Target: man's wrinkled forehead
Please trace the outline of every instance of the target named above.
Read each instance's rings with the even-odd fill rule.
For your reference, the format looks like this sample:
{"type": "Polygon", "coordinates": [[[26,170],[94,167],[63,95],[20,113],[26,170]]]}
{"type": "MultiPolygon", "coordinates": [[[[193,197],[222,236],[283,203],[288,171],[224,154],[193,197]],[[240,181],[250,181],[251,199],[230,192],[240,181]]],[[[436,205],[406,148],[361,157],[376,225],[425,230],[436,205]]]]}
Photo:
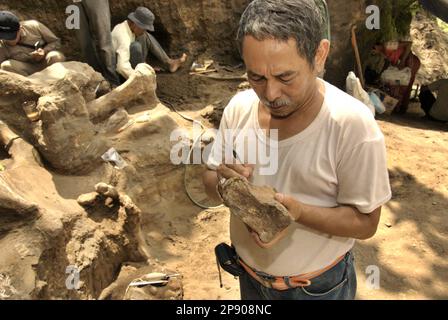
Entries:
{"type": "Polygon", "coordinates": [[[297,47],[296,39],[292,38],[287,40],[275,39],[272,37],[261,40],[255,38],[255,37],[249,35],[244,37],[242,51],[243,59],[248,60],[246,63],[251,62],[250,60],[263,60],[268,62],[271,64],[290,64],[295,61],[300,64],[308,62],[303,55],[301,55],[297,47]]]}

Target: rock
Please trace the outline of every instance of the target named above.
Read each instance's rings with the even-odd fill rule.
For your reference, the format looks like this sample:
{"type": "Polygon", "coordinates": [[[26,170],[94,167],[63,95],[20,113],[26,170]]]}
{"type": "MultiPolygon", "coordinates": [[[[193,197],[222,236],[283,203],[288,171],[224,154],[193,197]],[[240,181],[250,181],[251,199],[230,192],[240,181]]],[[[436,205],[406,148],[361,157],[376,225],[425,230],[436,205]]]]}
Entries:
{"type": "Polygon", "coordinates": [[[15,132],[20,132],[22,137],[34,146],[50,164],[53,168],[66,173],[79,175],[90,172],[102,163],[100,157],[108,148],[105,138],[97,134],[96,129],[90,119],[90,114],[86,104],[93,96],[92,91],[102,77],[88,65],[78,62],[60,63],[34,75],[30,78],[11,73],[0,71],[0,118],[15,132]],[[33,118],[39,120],[34,122],[29,119],[24,109],[28,108],[33,105],[35,109],[27,111],[36,114],[33,118]],[[56,76],[46,82],[41,80],[49,77],[53,69],[57,69],[56,76]],[[59,77],[65,73],[65,77],[59,77]]]}
{"type": "Polygon", "coordinates": [[[116,112],[109,118],[104,126],[104,132],[108,133],[112,133],[115,132],[129,121],[129,115],[124,109],[120,109],[116,112]]]}
{"type": "MultiPolygon", "coordinates": [[[[36,218],[39,212],[38,205],[24,198],[11,182],[8,178],[9,174],[2,174],[0,177],[0,231],[6,229],[9,222],[19,219],[20,220],[32,218],[36,218]]],[[[23,165],[40,165],[40,161],[34,157],[34,148],[18,136],[13,133],[5,123],[0,122],[0,142],[6,149],[12,160],[8,164],[8,170],[10,170],[23,165]]]]}
{"type": "Polygon", "coordinates": [[[129,108],[138,105],[145,105],[148,107],[157,105],[158,99],[155,92],[156,88],[156,74],[152,67],[143,63],[138,65],[137,66],[133,74],[125,83],[98,99],[91,101],[88,106],[90,117],[93,121],[98,122],[106,119],[114,111],[120,108],[129,108]]]}
{"type": "Polygon", "coordinates": [[[96,192],[91,192],[93,193],[84,194],[79,196],[77,200],[78,204],[84,207],[89,207],[95,205],[96,202],[98,198],[98,193],[96,192]]]}
{"type": "Polygon", "coordinates": [[[56,63],[45,69],[28,77],[28,78],[45,86],[50,86],[55,84],[62,79],[66,79],[72,83],[82,94],[86,103],[96,99],[97,91],[100,90],[102,85],[105,81],[101,74],[93,70],[88,64],[72,61],[73,62],[56,63]]]}
{"type": "Polygon", "coordinates": [[[13,132],[11,130],[6,124],[0,121],[0,143],[4,146],[5,150],[9,155],[13,161],[13,162],[9,164],[9,169],[25,165],[35,165],[43,167],[41,158],[39,154],[35,148],[13,132]]]}
{"type": "MultiPolygon", "coordinates": [[[[39,264],[40,278],[48,282],[48,286],[41,290],[38,297],[44,299],[50,297],[63,297],[66,293],[72,298],[93,299],[98,298],[104,289],[113,282],[122,263],[129,261],[146,261],[150,258],[142,246],[146,246],[141,237],[140,222],[141,212],[127,195],[117,193],[117,199],[114,206],[110,208],[105,207],[105,201],[111,198],[106,198],[101,194],[95,192],[81,196],[77,201],[88,205],[87,214],[74,216],[70,222],[65,225],[63,230],[70,236],[66,239],[60,239],[66,242],[61,245],[49,248],[41,259],[39,264]],[[67,266],[74,266],[79,274],[79,278],[82,283],[79,290],[73,291],[66,291],[59,283],[60,279],[55,275],[60,276],[67,266]],[[45,258],[49,256],[57,257],[50,261],[45,258]],[[62,264],[64,269],[59,268],[62,264]]],[[[116,192],[115,188],[106,185],[108,188],[100,188],[102,192],[116,192]]],[[[67,279],[67,275],[62,275],[63,279],[67,279]]],[[[62,281],[63,286],[66,281],[62,281]]]]}
{"type": "Polygon", "coordinates": [[[5,300],[17,293],[16,289],[12,286],[11,281],[11,280],[8,275],[5,275],[0,273],[0,300],[5,300]]]}
{"type": "Polygon", "coordinates": [[[112,198],[108,197],[107,199],[106,197],[105,204],[106,206],[110,208],[112,208],[114,205],[114,200],[112,198]]]}
{"type": "Polygon", "coordinates": [[[104,183],[100,183],[95,186],[95,188],[96,192],[104,197],[109,197],[115,200],[119,199],[119,195],[117,190],[112,186],[108,185],[104,183]]]}
{"type": "Polygon", "coordinates": [[[243,178],[233,178],[226,181],[220,188],[220,192],[226,206],[229,207],[231,212],[238,217],[248,226],[258,234],[262,242],[268,243],[275,239],[278,234],[289,226],[293,221],[287,209],[274,198],[276,193],[275,189],[268,187],[259,187],[251,184],[243,178]]]}
{"type": "MultiPolygon", "coordinates": [[[[138,111],[132,110],[133,119],[144,119],[122,133],[102,135],[103,122],[93,123],[87,103],[90,90],[84,91],[82,83],[93,89],[96,73],[84,64],[72,63],[72,67],[80,67],[84,74],[73,72],[68,78],[43,82],[0,71],[0,118],[6,123],[0,127],[0,142],[7,147],[2,153],[6,170],[1,174],[6,192],[13,189],[13,194],[0,203],[0,272],[9,276],[17,292],[11,299],[96,299],[107,286],[116,279],[117,272],[125,261],[148,261],[155,252],[148,249],[153,244],[145,239],[140,227],[142,210],[148,218],[165,202],[178,203],[183,206],[188,199],[179,199],[183,170],[170,161],[170,152],[175,142],[170,141],[170,132],[190,126],[178,115],[159,103],[150,83],[156,79],[148,66],[139,67],[149,72],[135,76],[135,81],[127,84],[127,96],[120,97],[120,93],[113,92],[102,98],[117,98],[104,115],[105,120],[117,105],[122,114],[127,114],[124,109],[138,104],[138,111]],[[125,155],[130,165],[124,170],[118,171],[101,161],[97,168],[95,161],[108,149],[107,144],[113,145],[125,155]],[[79,290],[69,290],[66,286],[68,266],[80,275],[79,290]],[[30,121],[22,108],[24,104],[36,109],[39,116],[37,122],[30,121]],[[36,215],[26,210],[36,204],[36,215]],[[45,167],[38,161],[40,151],[45,167]],[[96,182],[108,182],[100,184],[91,192],[96,182]],[[86,173],[75,177],[72,173],[86,173]],[[168,192],[169,198],[161,197],[168,192]],[[11,203],[17,210],[11,210],[11,203]]],[[[138,295],[156,296],[160,299],[170,299],[180,296],[174,288],[167,287],[167,292],[134,292],[132,298],[138,295]]],[[[153,223],[148,219],[144,223],[153,223]]]]}
{"type": "MultiPolygon", "coordinates": [[[[53,180],[54,176],[34,160],[31,147],[14,150],[15,146],[26,147],[27,143],[17,144],[22,139],[15,139],[10,151],[12,158],[8,160],[8,169],[2,173],[0,181],[0,274],[6,275],[16,291],[6,291],[9,299],[97,299],[103,289],[113,282],[122,263],[129,261],[147,261],[150,257],[140,230],[141,211],[127,195],[117,193],[115,188],[104,184],[99,189],[102,193],[114,195],[118,199],[112,208],[107,208],[101,200],[107,201],[106,197],[95,192],[79,197],[78,201],[89,208],[82,209],[71,200],[62,196],[72,184],[64,188],[60,183],[53,180]],[[66,284],[72,273],[68,274],[66,270],[71,270],[79,273],[79,290],[70,290],[66,284]],[[18,160],[21,166],[15,165],[18,160]],[[37,204],[32,203],[37,200],[37,204]]],[[[7,138],[12,136],[6,132],[1,136],[7,138]]],[[[0,284],[0,294],[3,289],[0,284]]]]}

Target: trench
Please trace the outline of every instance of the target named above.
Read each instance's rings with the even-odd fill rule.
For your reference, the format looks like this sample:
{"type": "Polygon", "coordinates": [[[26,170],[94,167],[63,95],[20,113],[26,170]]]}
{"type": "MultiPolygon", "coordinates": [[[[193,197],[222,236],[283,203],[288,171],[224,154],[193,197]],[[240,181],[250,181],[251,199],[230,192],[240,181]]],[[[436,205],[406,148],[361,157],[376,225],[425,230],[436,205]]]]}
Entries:
{"type": "MultiPolygon", "coordinates": [[[[55,283],[47,286],[36,298],[98,298],[103,290],[119,278],[121,266],[132,266],[131,276],[137,277],[139,272],[168,270],[181,273],[183,277],[185,298],[238,299],[238,283],[231,277],[224,274],[224,289],[219,288],[217,272],[213,254],[214,245],[229,240],[228,227],[229,212],[225,209],[219,210],[204,210],[194,205],[186,195],[183,183],[184,168],[165,164],[149,165],[143,162],[135,166],[136,170],[130,174],[114,171],[104,165],[89,176],[72,177],[50,171],[58,198],[54,202],[67,201],[73,204],[79,195],[92,191],[95,183],[106,182],[116,187],[130,197],[141,210],[141,228],[144,241],[149,248],[151,267],[134,264],[142,261],[116,252],[113,243],[120,235],[113,235],[105,240],[104,252],[84,273],[88,283],[85,295],[66,295],[63,283],[65,277],[63,266],[69,264],[66,248],[71,238],[70,232],[75,228],[73,222],[63,225],[67,230],[57,236],[49,244],[57,247],[44,249],[38,271],[39,277],[55,283]],[[49,267],[54,261],[59,261],[55,267],[49,267]]],[[[186,18],[179,14],[184,5],[179,1],[169,1],[174,8],[171,16],[156,0],[155,11],[162,14],[156,25],[155,36],[170,55],[176,55],[188,48],[191,55],[186,68],[175,75],[161,73],[157,75],[157,97],[170,109],[199,120],[211,128],[219,123],[219,114],[213,123],[209,123],[205,113],[222,110],[244,81],[222,81],[189,75],[188,67],[194,61],[212,59],[220,66],[230,67],[235,75],[245,71],[242,66],[235,67],[240,61],[236,53],[230,49],[223,55],[222,47],[232,47],[231,30],[220,47],[214,51],[206,48],[217,43],[210,34],[223,34],[210,27],[205,35],[198,36],[198,26],[190,27],[195,15],[191,8],[186,18]],[[194,46],[188,46],[181,39],[203,42],[194,46]],[[176,18],[180,19],[175,27],[176,18]],[[185,26],[186,32],[180,31],[185,26]]],[[[353,61],[351,49],[344,41],[347,37],[346,27],[357,20],[358,9],[343,13],[345,21],[336,23],[335,27],[341,26],[341,30],[336,30],[336,40],[340,39],[327,73],[333,75],[337,82],[342,82],[353,61]]],[[[70,46],[76,48],[72,34],[59,26],[63,16],[63,6],[52,3],[48,8],[50,18],[50,26],[59,31],[67,44],[65,50],[70,46]]],[[[205,200],[199,177],[204,167],[191,165],[188,169],[189,187],[200,202],[205,200]]],[[[135,6],[136,1],[113,2],[113,24],[123,21],[126,12],[135,6]]],[[[24,17],[36,16],[46,18],[41,10],[32,13],[26,7],[27,1],[22,1],[26,4],[15,6],[11,1],[7,6],[21,10],[24,17]]],[[[88,221],[94,226],[110,223],[115,219],[103,219],[105,212],[94,212],[88,221]]],[[[225,7],[216,16],[228,16],[234,23],[240,11],[225,7]]],[[[128,111],[130,115],[147,111],[144,105],[128,111]]],[[[0,147],[0,160],[8,160],[8,154],[0,147]]],[[[204,4],[197,14],[213,13],[212,9],[206,9],[204,4]]],[[[191,123],[178,118],[184,128],[191,128],[191,123]]],[[[127,148],[123,146],[125,160],[131,160],[127,148]]],[[[200,28],[205,28],[205,17],[201,17],[200,28]]],[[[331,5],[337,15],[337,5],[334,1],[331,5]]],[[[77,52],[73,50],[73,58],[77,58],[77,52]]],[[[6,5],[0,2],[0,9],[6,5]]],[[[215,6],[219,1],[211,1],[215,6]]],[[[142,2],[150,6],[150,2],[142,2]]]]}

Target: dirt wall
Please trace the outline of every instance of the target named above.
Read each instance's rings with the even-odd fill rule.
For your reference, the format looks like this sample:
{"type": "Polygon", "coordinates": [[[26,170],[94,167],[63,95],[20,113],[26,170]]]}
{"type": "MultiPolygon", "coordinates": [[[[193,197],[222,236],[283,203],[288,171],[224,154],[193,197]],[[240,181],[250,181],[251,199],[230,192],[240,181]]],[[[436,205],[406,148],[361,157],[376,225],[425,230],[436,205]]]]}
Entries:
{"type": "MultiPolygon", "coordinates": [[[[140,5],[147,6],[156,14],[155,35],[161,43],[173,56],[187,50],[193,55],[206,51],[212,55],[220,57],[227,61],[239,59],[234,40],[239,18],[250,0],[193,0],[110,0],[113,25],[126,18],[127,14],[140,5]]],[[[366,17],[365,10],[366,4],[364,0],[332,0],[328,2],[331,15],[333,46],[327,69],[326,79],[341,87],[344,85],[346,75],[354,66],[354,57],[350,42],[350,26],[356,22],[361,28],[366,17]]],[[[10,9],[24,19],[35,18],[45,23],[63,39],[63,50],[69,58],[79,58],[79,50],[74,31],[65,29],[65,21],[67,17],[64,9],[73,2],[69,0],[60,1],[52,0],[0,0],[0,9],[10,9]]]]}

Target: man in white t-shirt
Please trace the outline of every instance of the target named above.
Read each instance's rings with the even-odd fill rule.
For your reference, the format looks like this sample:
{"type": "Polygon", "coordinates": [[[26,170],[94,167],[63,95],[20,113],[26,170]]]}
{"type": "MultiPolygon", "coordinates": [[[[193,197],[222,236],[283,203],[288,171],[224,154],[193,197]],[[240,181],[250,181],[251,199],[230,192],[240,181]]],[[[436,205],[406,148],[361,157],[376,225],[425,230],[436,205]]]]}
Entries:
{"type": "MultiPolygon", "coordinates": [[[[266,244],[238,218],[232,215],[230,225],[231,241],[246,272],[240,278],[241,299],[354,299],[356,292],[356,277],[351,249],[356,239],[369,239],[375,234],[380,220],[381,208],[391,197],[384,137],[371,113],[365,105],[316,76],[324,69],[330,45],[324,37],[324,18],[313,0],[255,0],[248,6],[241,19],[238,37],[250,84],[253,89],[236,95],[225,110],[218,135],[207,163],[209,169],[203,177],[207,192],[212,197],[219,197],[215,187],[222,180],[241,175],[256,185],[270,185],[280,192],[276,197],[289,211],[295,222],[282,233],[283,237],[274,243],[266,244]],[[254,153],[243,148],[265,143],[277,171],[265,170],[266,161],[249,164],[245,155],[254,153]],[[228,149],[237,151],[236,156],[245,164],[236,164],[228,159],[228,149]],[[255,141],[239,145],[248,132],[255,132],[255,141]]],[[[258,153],[256,159],[263,158],[258,153]]]]}
{"type": "Polygon", "coordinates": [[[156,39],[149,33],[154,31],[154,24],[155,16],[147,7],[138,7],[135,12],[130,13],[127,20],[115,26],[112,32],[112,44],[117,56],[117,64],[116,69],[123,79],[128,79],[133,73],[135,68],[138,64],[146,62],[148,54],[151,53],[165,65],[171,73],[175,73],[185,62],[188,56],[184,53],[179,59],[171,59],[166,53],[156,39]]]}

